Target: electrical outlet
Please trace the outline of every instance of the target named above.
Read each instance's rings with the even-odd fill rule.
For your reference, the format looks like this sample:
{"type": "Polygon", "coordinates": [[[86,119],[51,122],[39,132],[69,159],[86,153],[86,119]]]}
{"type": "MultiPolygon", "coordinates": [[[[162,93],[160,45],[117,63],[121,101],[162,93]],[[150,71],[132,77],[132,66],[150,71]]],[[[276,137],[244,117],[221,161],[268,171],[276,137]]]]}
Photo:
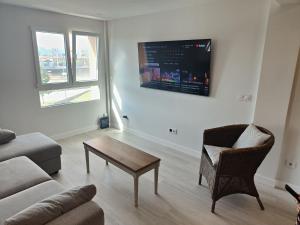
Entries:
{"type": "Polygon", "coordinates": [[[285,160],[285,166],[291,169],[295,169],[297,166],[297,162],[295,162],[291,160],[285,160]]]}
{"type": "Polygon", "coordinates": [[[177,129],[170,128],[169,130],[169,134],[177,135],[178,131],[177,129]]]}

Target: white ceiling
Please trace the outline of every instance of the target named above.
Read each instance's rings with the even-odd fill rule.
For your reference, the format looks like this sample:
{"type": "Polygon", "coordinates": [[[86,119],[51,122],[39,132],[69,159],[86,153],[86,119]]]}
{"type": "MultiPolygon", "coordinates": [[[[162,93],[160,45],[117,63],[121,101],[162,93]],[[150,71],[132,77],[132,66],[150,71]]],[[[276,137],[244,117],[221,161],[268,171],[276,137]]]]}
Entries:
{"type": "Polygon", "coordinates": [[[15,5],[27,7],[32,8],[40,9],[62,13],[87,17],[105,20],[122,18],[153,13],[161,11],[171,10],[191,6],[198,3],[206,3],[211,2],[217,0],[0,0],[0,2],[15,5]]]}
{"type": "MultiPolygon", "coordinates": [[[[196,4],[201,4],[208,3],[216,1],[226,1],[224,0],[0,0],[0,2],[15,5],[27,7],[62,13],[67,14],[80,16],[104,20],[116,19],[121,18],[148,14],[162,11],[166,11],[195,5],[196,4]]],[[[300,3],[300,0],[274,0],[281,4],[300,3]]]]}
{"type": "Polygon", "coordinates": [[[278,0],[276,1],[280,4],[300,4],[300,0],[278,0]]]}

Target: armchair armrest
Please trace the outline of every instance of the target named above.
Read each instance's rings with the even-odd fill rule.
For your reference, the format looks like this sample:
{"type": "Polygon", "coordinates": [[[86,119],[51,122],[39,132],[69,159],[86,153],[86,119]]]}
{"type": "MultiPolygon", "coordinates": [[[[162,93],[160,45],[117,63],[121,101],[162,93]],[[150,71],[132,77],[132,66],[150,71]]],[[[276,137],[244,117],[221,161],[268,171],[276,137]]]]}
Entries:
{"type": "Polygon", "coordinates": [[[205,130],[203,136],[203,144],[206,145],[212,145],[231,148],[236,141],[244,130],[246,129],[247,125],[242,124],[244,125],[234,125],[226,126],[215,128],[205,130]]]}
{"type": "Polygon", "coordinates": [[[268,153],[271,148],[267,148],[264,145],[253,148],[232,149],[221,151],[217,171],[218,174],[222,176],[237,176],[241,177],[245,176],[250,176],[255,174],[257,169],[260,165],[268,153]]]}

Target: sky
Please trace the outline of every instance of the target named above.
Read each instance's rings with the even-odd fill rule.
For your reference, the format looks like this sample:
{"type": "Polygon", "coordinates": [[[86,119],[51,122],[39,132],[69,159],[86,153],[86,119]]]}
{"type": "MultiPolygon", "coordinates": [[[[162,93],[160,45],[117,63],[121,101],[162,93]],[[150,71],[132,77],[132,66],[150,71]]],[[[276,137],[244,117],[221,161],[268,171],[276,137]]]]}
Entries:
{"type": "Polygon", "coordinates": [[[52,33],[36,32],[36,36],[37,42],[39,48],[44,48],[48,49],[57,48],[63,50],[64,50],[64,35],[62,34],[52,33]]]}

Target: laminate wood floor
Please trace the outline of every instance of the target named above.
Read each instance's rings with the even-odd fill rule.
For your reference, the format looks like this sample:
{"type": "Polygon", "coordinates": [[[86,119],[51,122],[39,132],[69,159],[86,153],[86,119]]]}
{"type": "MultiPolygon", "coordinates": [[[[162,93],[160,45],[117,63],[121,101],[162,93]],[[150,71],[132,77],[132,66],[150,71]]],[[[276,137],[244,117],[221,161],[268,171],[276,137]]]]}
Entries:
{"type": "Polygon", "coordinates": [[[257,182],[257,187],[266,208],[265,212],[260,210],[255,198],[244,195],[236,195],[228,196],[218,201],[216,207],[216,214],[210,213],[211,203],[210,193],[205,184],[201,186],[197,185],[198,179],[199,159],[193,157],[127,133],[122,133],[116,130],[108,130],[106,131],[94,131],[58,141],[62,146],[63,150],[62,159],[62,170],[53,177],[66,187],[94,183],[97,187],[97,194],[94,199],[104,209],[106,225],[293,225],[296,213],[295,201],[285,192],[257,182]],[[105,161],[90,153],[90,174],[86,174],[85,155],[82,142],[103,134],[103,133],[140,149],[162,159],[159,174],[158,195],[154,195],[154,175],[152,171],[140,177],[139,186],[139,207],[135,208],[133,202],[133,180],[131,176],[112,165],[106,166],[105,161]]]}

